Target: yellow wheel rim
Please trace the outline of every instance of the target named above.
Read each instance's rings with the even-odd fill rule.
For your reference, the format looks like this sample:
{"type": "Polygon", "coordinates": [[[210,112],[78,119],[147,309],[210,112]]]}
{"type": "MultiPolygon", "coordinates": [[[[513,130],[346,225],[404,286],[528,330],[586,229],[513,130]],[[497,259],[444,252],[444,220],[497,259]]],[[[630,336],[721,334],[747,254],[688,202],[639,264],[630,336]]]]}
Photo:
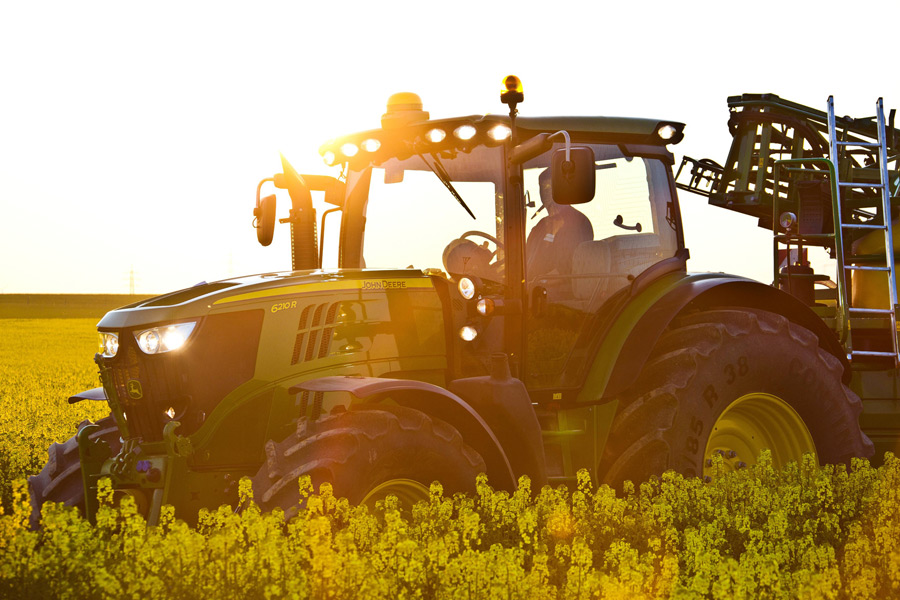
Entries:
{"type": "Polygon", "coordinates": [[[764,393],[751,393],[738,398],[727,407],[717,420],[709,437],[704,455],[703,476],[712,476],[714,455],[722,455],[725,471],[733,471],[754,463],[762,450],[767,449],[771,452],[773,466],[780,469],[791,461],[801,462],[804,453],[812,453],[817,460],[815,445],[811,435],[801,417],[787,402],[776,396],[764,393]]]}
{"type": "Polygon", "coordinates": [[[413,505],[422,500],[426,500],[430,497],[429,488],[417,481],[409,479],[393,479],[384,482],[372,489],[364,498],[361,503],[373,510],[377,501],[382,500],[389,496],[397,496],[400,512],[411,516],[413,505]]]}

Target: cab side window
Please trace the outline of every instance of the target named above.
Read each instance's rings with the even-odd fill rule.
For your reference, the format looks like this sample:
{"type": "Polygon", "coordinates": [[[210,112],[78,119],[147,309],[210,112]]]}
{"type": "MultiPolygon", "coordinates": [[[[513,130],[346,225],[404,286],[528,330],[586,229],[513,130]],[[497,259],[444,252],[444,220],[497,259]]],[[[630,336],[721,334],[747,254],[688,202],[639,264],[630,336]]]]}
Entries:
{"type": "Polygon", "coordinates": [[[595,320],[605,303],[635,277],[652,265],[675,254],[678,244],[674,227],[666,218],[670,195],[667,166],[657,159],[623,156],[617,147],[594,146],[596,175],[595,198],[589,203],[569,206],[552,198],[548,165],[529,163],[524,172],[529,201],[526,247],[526,278],[530,297],[542,299],[543,310],[530,316],[528,327],[529,376],[533,385],[555,385],[573,358],[582,332],[595,320]]]}

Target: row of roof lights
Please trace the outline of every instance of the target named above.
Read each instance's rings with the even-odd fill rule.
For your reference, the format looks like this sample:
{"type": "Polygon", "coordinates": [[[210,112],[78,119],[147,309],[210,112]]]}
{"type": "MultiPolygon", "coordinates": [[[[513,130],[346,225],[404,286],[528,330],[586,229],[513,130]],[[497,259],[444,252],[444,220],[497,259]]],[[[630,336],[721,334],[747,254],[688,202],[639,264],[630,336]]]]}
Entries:
{"type": "MultiPolygon", "coordinates": [[[[356,156],[362,150],[367,153],[373,153],[381,149],[381,141],[375,138],[364,139],[359,145],[348,141],[340,147],[340,153],[345,160],[356,156]]],[[[494,141],[499,142],[507,140],[511,134],[511,128],[504,124],[497,124],[487,131],[487,135],[494,141]]],[[[466,124],[456,127],[453,131],[453,136],[462,142],[470,140],[477,134],[477,130],[473,125],[466,124]]],[[[443,142],[447,136],[447,130],[440,128],[433,128],[426,132],[425,138],[428,142],[436,144],[443,142]]],[[[323,158],[326,164],[330,166],[336,164],[337,155],[333,151],[329,150],[323,153],[323,158]]]]}

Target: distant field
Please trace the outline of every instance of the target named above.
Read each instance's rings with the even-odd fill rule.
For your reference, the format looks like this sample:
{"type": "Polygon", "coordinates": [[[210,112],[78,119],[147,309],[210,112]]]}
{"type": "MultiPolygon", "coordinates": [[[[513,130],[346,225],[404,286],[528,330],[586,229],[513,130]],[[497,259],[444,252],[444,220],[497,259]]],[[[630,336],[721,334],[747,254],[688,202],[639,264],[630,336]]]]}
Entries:
{"type": "Polygon", "coordinates": [[[99,294],[0,294],[0,318],[93,318],[100,319],[107,311],[152,297],[151,295],[99,294]]]}

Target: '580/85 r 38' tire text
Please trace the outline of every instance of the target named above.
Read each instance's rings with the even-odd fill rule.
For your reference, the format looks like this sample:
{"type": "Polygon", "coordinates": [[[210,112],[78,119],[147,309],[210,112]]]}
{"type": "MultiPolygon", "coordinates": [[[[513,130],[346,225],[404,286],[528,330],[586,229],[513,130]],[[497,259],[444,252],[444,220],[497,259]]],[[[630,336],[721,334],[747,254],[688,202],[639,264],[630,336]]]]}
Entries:
{"type": "Polygon", "coordinates": [[[754,463],[760,451],[770,449],[775,467],[801,459],[804,452],[815,452],[819,463],[848,463],[852,457],[871,457],[875,446],[858,428],[862,402],[842,381],[843,366],[839,360],[819,347],[816,335],[776,314],[760,310],[738,308],[701,311],[680,319],[660,338],[634,387],[621,399],[599,469],[602,480],[618,487],[626,479],[639,482],[670,469],[689,476],[710,475],[713,454],[722,454],[727,470],[754,463]]]}

